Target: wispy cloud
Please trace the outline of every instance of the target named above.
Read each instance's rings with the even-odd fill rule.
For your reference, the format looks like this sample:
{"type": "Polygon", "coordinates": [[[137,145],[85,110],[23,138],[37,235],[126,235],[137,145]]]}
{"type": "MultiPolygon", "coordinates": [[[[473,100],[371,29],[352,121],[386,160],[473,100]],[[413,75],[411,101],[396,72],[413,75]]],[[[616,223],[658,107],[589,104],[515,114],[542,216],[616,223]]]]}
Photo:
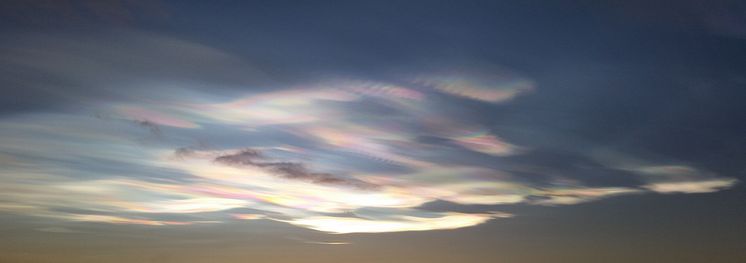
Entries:
{"type": "Polygon", "coordinates": [[[348,217],[338,217],[320,216],[297,219],[288,221],[289,223],[321,231],[338,234],[355,233],[369,233],[434,230],[454,229],[472,226],[483,223],[491,219],[500,216],[492,214],[467,214],[450,212],[440,214],[434,217],[393,216],[387,219],[371,219],[348,217]]]}
{"type": "Polygon", "coordinates": [[[430,87],[447,94],[464,98],[492,103],[499,103],[511,100],[520,94],[534,90],[535,84],[529,79],[518,76],[505,70],[493,69],[492,71],[482,70],[450,70],[436,74],[430,74],[419,77],[415,81],[416,83],[430,87]]]}
{"type": "Polygon", "coordinates": [[[250,166],[262,168],[270,173],[289,179],[309,181],[313,183],[359,187],[362,188],[375,188],[375,185],[359,180],[351,178],[345,178],[326,173],[318,173],[309,171],[304,165],[300,163],[269,160],[256,150],[250,149],[245,149],[237,152],[223,155],[216,157],[213,161],[224,164],[235,166],[250,166]]]}
{"type": "Polygon", "coordinates": [[[715,192],[733,187],[737,182],[737,180],[732,178],[721,178],[719,179],[715,179],[696,181],[663,182],[658,182],[644,185],[644,188],[660,193],[706,193],[715,192]]]}
{"type": "MultiPolygon", "coordinates": [[[[73,85],[65,96],[87,104],[77,109],[60,100],[47,102],[68,110],[54,113],[33,112],[0,118],[0,211],[72,221],[165,226],[266,219],[330,233],[372,233],[463,228],[510,216],[484,206],[511,204],[540,205],[571,205],[615,196],[645,193],[705,193],[728,189],[738,181],[690,164],[659,160],[635,161],[635,152],[619,153],[603,162],[579,146],[571,149],[543,148],[541,144],[526,146],[531,140],[515,142],[497,126],[477,118],[486,107],[511,107],[506,103],[535,88],[532,80],[499,70],[488,74],[462,71],[391,80],[330,79],[303,84],[273,85],[273,89],[254,89],[252,78],[244,78],[244,70],[259,79],[264,75],[234,57],[215,49],[184,41],[135,34],[136,50],[110,50],[114,40],[108,39],[91,43],[62,38],[62,44],[50,47],[32,41],[36,49],[9,44],[13,54],[29,53],[27,57],[3,56],[3,63],[11,68],[30,68],[66,78],[73,85]],[[111,96],[119,88],[136,83],[189,83],[196,78],[216,86],[209,91],[188,85],[172,85],[162,89],[135,88],[126,96],[111,96]],[[451,211],[427,212],[422,205],[441,200],[456,206],[469,205],[485,211],[470,213],[451,211]],[[167,129],[169,139],[145,143],[136,139],[144,127],[157,135],[167,129]],[[578,171],[600,176],[617,176],[634,178],[625,184],[615,180],[584,181],[578,171]],[[542,159],[541,151],[554,151],[565,158],[542,159]],[[91,112],[103,113],[120,122],[91,117],[91,112]],[[138,65],[157,65],[155,72],[139,69],[138,65]],[[69,57],[81,65],[73,66],[59,62],[69,57]],[[105,87],[106,95],[94,95],[95,87],[105,87]],[[191,66],[169,63],[176,56],[191,66]],[[107,69],[105,61],[119,61],[107,69]],[[225,86],[247,85],[243,90],[225,86]],[[199,147],[183,147],[204,141],[199,147]]],[[[50,90],[46,81],[35,86],[40,95],[50,90]]]]}

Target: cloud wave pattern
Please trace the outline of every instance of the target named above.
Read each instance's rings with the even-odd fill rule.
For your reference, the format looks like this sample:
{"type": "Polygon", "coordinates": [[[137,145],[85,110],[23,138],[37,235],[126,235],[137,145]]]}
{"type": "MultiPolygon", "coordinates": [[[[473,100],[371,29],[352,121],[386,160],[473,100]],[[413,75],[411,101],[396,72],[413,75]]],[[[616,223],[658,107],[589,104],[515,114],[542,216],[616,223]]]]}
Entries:
{"type": "MultiPolygon", "coordinates": [[[[329,233],[370,233],[451,229],[473,226],[511,215],[494,211],[504,204],[571,205],[621,195],[651,193],[704,193],[724,190],[737,183],[736,179],[717,175],[691,164],[669,161],[634,161],[634,153],[615,153],[625,158],[595,162],[600,167],[638,179],[639,184],[589,184],[568,174],[548,172],[556,168],[552,163],[519,162],[517,157],[529,158],[543,150],[540,145],[519,145],[500,135],[500,130],[472,117],[480,112],[469,107],[507,107],[538,87],[529,79],[497,71],[498,79],[488,73],[464,72],[449,76],[417,77],[400,81],[334,78],[305,85],[290,85],[273,89],[209,94],[191,87],[173,87],[157,103],[126,99],[107,104],[90,105],[79,111],[35,112],[1,117],[0,129],[0,211],[72,221],[161,226],[217,223],[235,220],[273,220],[329,233]],[[422,206],[435,200],[448,202],[453,211],[430,212],[422,206]],[[475,206],[484,211],[472,213],[456,212],[455,206],[475,206]],[[379,211],[374,216],[362,214],[367,208],[379,211]],[[470,104],[456,103],[468,99],[470,104]],[[533,178],[527,171],[539,174],[533,178]]],[[[218,56],[211,63],[227,60],[234,64],[241,64],[212,49],[200,47],[200,56],[218,56]]],[[[594,161],[592,154],[580,152],[575,158],[594,161]]],[[[220,74],[221,80],[233,78],[220,74]]]]}

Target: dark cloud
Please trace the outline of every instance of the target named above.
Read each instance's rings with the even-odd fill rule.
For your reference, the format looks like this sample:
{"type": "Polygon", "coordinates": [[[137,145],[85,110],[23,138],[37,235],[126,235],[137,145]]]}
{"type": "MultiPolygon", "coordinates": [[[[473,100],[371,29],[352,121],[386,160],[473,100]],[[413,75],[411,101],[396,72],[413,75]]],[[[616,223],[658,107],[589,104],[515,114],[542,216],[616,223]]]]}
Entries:
{"type": "MultiPolygon", "coordinates": [[[[337,185],[350,186],[365,189],[371,189],[376,188],[376,185],[356,179],[336,176],[328,173],[319,173],[310,171],[306,166],[301,163],[289,162],[277,162],[269,160],[262,155],[259,151],[252,149],[245,149],[235,153],[218,156],[214,160],[215,162],[227,165],[240,166],[251,166],[264,169],[275,175],[285,178],[290,179],[307,181],[320,184],[337,185]]],[[[177,150],[177,154],[189,154],[184,150],[177,150]]]]}
{"type": "Polygon", "coordinates": [[[195,151],[194,149],[187,147],[180,147],[174,151],[174,156],[178,158],[183,158],[188,157],[194,155],[195,151]]]}
{"type": "Polygon", "coordinates": [[[161,129],[159,125],[150,121],[144,120],[137,120],[132,122],[136,123],[135,124],[146,129],[152,134],[157,137],[161,137],[163,134],[161,129]]]}

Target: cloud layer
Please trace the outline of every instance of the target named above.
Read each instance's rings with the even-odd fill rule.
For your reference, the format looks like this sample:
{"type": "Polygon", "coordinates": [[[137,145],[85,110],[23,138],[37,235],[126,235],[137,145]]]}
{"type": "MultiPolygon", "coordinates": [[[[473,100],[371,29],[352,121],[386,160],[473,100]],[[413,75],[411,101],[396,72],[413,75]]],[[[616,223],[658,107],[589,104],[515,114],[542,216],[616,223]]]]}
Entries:
{"type": "MultiPolygon", "coordinates": [[[[1,118],[0,126],[0,211],[73,221],[162,226],[217,223],[233,220],[273,220],[329,233],[370,233],[464,228],[511,215],[497,212],[499,204],[570,205],[620,195],[651,193],[709,193],[729,188],[738,181],[689,164],[664,159],[644,161],[633,152],[613,151],[603,155],[577,148],[511,142],[484,109],[506,108],[539,88],[530,79],[500,68],[451,71],[435,74],[412,73],[409,77],[397,79],[330,78],[299,84],[272,84],[272,89],[251,87],[260,83],[243,77],[244,70],[256,76],[263,75],[245,63],[215,49],[177,40],[139,35],[134,42],[155,45],[131,45],[139,50],[120,50],[111,54],[101,52],[112,41],[92,42],[65,40],[61,46],[26,49],[16,46],[5,49],[16,53],[29,52],[33,56],[22,63],[45,74],[64,76],[75,87],[67,89],[72,99],[86,102],[86,107],[62,111],[29,111],[1,118]],[[126,83],[139,83],[130,96],[113,98],[86,93],[100,86],[104,91],[122,87],[126,83]],[[152,54],[161,74],[129,70],[122,55],[141,53],[128,63],[153,65],[146,59],[152,54]],[[209,71],[167,63],[178,52],[189,65],[202,65],[191,60],[209,61],[209,71]],[[422,205],[437,201],[448,202],[452,211],[429,212],[422,205]],[[216,86],[208,89],[180,84],[158,89],[163,82],[185,83],[187,79],[216,86]],[[56,61],[57,56],[76,58],[81,67],[70,67],[56,61]],[[460,206],[478,207],[482,212],[465,213],[455,210],[460,206]],[[114,61],[112,69],[101,68],[105,61],[114,61]],[[177,51],[170,51],[163,46],[178,46],[177,51]],[[246,85],[245,90],[225,86],[246,85]]],[[[20,64],[20,57],[5,56],[4,66],[20,64]]],[[[46,98],[48,104],[68,108],[66,102],[46,98]]],[[[45,81],[35,88],[43,95],[45,81]]]]}

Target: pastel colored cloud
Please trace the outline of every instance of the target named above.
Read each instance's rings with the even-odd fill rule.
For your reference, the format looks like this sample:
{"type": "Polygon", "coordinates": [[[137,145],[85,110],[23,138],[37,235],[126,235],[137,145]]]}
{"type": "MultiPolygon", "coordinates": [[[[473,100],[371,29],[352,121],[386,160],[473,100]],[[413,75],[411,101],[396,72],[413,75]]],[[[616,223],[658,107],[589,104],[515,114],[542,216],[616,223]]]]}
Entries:
{"type": "Polygon", "coordinates": [[[730,178],[722,178],[718,179],[714,179],[698,181],[663,182],[652,183],[643,186],[648,189],[660,193],[706,193],[715,192],[732,187],[736,184],[737,180],[730,178]]]}
{"type": "Polygon", "coordinates": [[[387,219],[379,219],[375,220],[371,219],[347,217],[337,217],[321,216],[298,219],[287,221],[292,224],[312,229],[336,234],[357,233],[373,233],[390,232],[413,231],[422,231],[440,229],[454,229],[472,226],[483,223],[493,218],[506,215],[484,214],[467,214],[450,212],[441,214],[435,217],[424,217],[398,216],[387,219]]]}
{"type": "Polygon", "coordinates": [[[458,71],[448,71],[437,74],[430,74],[417,78],[415,82],[427,86],[431,87],[439,91],[451,95],[481,101],[492,103],[499,103],[511,100],[523,93],[534,90],[535,84],[531,80],[515,75],[503,70],[495,70],[491,72],[482,70],[478,71],[468,71],[460,70],[458,71]]]}
{"type": "MultiPolygon", "coordinates": [[[[156,226],[200,224],[265,219],[330,233],[369,233],[440,230],[469,227],[512,215],[493,211],[494,206],[475,213],[456,212],[458,206],[479,207],[510,204],[559,206],[594,201],[613,196],[650,193],[705,193],[726,190],[738,181],[689,164],[665,160],[635,161],[634,153],[617,153],[604,161],[581,149],[543,149],[541,144],[529,146],[514,142],[497,127],[473,117],[483,113],[470,107],[511,107],[507,103],[536,88],[532,80],[502,71],[486,72],[475,70],[422,75],[397,81],[337,79],[265,89],[223,90],[209,94],[187,85],[156,89],[137,87],[131,97],[93,104],[81,110],[30,113],[0,118],[0,211],[67,221],[156,226]],[[590,163],[591,173],[615,171],[636,180],[625,184],[612,180],[590,183],[566,167],[575,167],[574,159],[590,163]],[[543,162],[536,153],[553,150],[571,158],[543,162]],[[440,212],[428,211],[426,205],[440,201],[449,204],[440,212]],[[143,139],[143,129],[160,135],[143,139]],[[464,103],[465,99],[488,103],[464,103]]],[[[149,77],[137,83],[165,83],[158,77],[186,72],[192,75],[216,67],[218,80],[233,79],[245,70],[261,76],[221,51],[183,42],[142,37],[139,41],[156,46],[159,52],[139,51],[136,60],[145,65],[152,56],[178,56],[166,48],[172,45],[191,52],[188,61],[208,61],[211,68],[186,68],[182,65],[164,65],[163,75],[116,68],[109,72],[90,65],[80,65],[109,79],[132,79],[141,75],[149,77]]],[[[38,54],[28,59],[15,58],[16,63],[34,65],[42,71],[68,76],[97,87],[108,83],[98,79],[86,82],[89,72],[73,72],[38,54]]],[[[86,58],[85,48],[52,52],[86,58]]],[[[83,45],[98,54],[106,50],[98,44],[83,45]]],[[[84,90],[76,90],[74,98],[89,100],[84,90]]],[[[242,84],[254,83],[242,77],[242,84]]],[[[226,83],[207,80],[203,83],[226,83]]]]}

